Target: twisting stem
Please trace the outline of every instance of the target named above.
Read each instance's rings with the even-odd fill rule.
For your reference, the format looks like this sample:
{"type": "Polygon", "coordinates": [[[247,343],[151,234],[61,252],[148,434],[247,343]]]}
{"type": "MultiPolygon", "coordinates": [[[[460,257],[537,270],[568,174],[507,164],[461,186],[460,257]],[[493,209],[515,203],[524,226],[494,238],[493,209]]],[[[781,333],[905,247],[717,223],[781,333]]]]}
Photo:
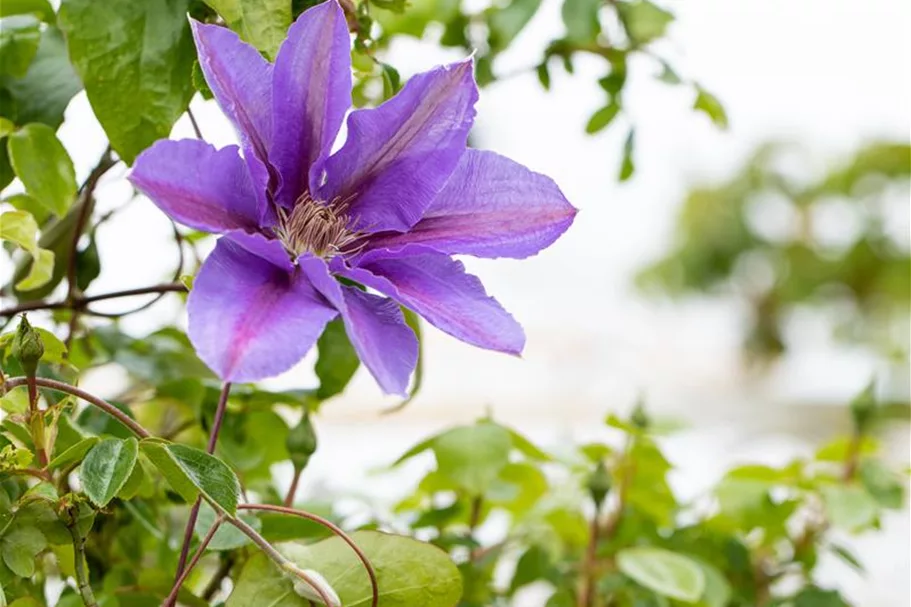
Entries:
{"type": "Polygon", "coordinates": [[[298,578],[312,588],[326,606],[330,606],[334,604],[323,588],[308,575],[293,563],[282,555],[264,538],[254,529],[240,518],[228,518],[227,521],[251,539],[264,553],[270,559],[284,572],[298,578]]]}
{"type": "MultiPolygon", "coordinates": [[[[201,497],[196,500],[191,510],[184,533],[175,579],[179,579],[183,573],[188,559],[190,546],[201,503],[201,497]]],[[[225,382],[221,390],[206,451],[210,454],[214,453],[220,429],[223,421],[231,386],[230,382],[225,382]]],[[[164,604],[169,607],[174,604],[173,600],[164,604]]]]}
{"type": "Polygon", "coordinates": [[[193,129],[195,134],[198,139],[203,140],[204,138],[200,128],[192,110],[188,106],[187,113],[193,129]]]}
{"type": "Polygon", "coordinates": [[[293,508],[264,504],[240,504],[238,510],[254,510],[274,512],[298,517],[313,521],[327,528],[344,541],[350,546],[364,566],[370,580],[372,591],[372,598],[371,607],[377,607],[379,599],[379,592],[378,583],[375,571],[368,557],[352,538],[339,527],[330,521],[315,514],[293,508]]]}
{"type": "MultiPolygon", "coordinates": [[[[137,422],[113,405],[83,390],[60,381],[46,378],[37,377],[33,380],[37,386],[73,395],[103,410],[115,418],[140,438],[148,438],[152,435],[137,422]]],[[[8,390],[27,384],[28,380],[24,377],[17,377],[8,379],[5,385],[8,390]]]]}
{"type": "Polygon", "coordinates": [[[163,605],[170,605],[176,602],[179,592],[189,574],[199,561],[217,531],[224,520],[224,516],[220,515],[201,541],[194,555],[185,568],[175,581],[171,591],[163,603],[163,605]]]}
{"type": "Polygon", "coordinates": [[[97,607],[98,605],[91,587],[85,566],[85,538],[80,535],[75,521],[70,521],[67,525],[73,541],[74,551],[74,567],[78,588],[85,607],[97,607]]]}

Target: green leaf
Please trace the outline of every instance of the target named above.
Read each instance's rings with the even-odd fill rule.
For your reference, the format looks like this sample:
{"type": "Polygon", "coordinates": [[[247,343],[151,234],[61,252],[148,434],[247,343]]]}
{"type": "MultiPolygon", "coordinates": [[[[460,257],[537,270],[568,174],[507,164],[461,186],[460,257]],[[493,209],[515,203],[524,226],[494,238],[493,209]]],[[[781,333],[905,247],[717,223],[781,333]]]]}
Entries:
{"type": "Polygon", "coordinates": [[[10,160],[16,174],[22,181],[28,194],[35,199],[50,211],[59,216],[64,215],[71,205],[77,190],[74,167],[70,158],[51,127],[40,123],[31,123],[8,136],[8,149],[10,160]]]}
{"type": "Polygon", "coordinates": [[[620,550],[617,554],[617,565],[620,571],[641,585],[663,596],[689,603],[694,603],[700,599],[705,591],[706,585],[705,575],[700,565],[690,558],[664,549],[649,547],[637,547],[620,550]]]}
{"type": "Polygon", "coordinates": [[[344,325],[341,319],[336,319],[327,324],[317,343],[319,355],[315,367],[315,371],[320,381],[320,385],[317,391],[317,397],[321,400],[325,400],[342,392],[350,381],[360,364],[357,354],[350,342],[345,331],[344,325]]]}
{"type": "Polygon", "coordinates": [[[16,283],[16,288],[21,291],[35,288],[48,282],[53,274],[55,256],[53,252],[39,247],[37,243],[37,223],[32,215],[25,211],[9,211],[0,215],[0,240],[7,240],[15,243],[28,252],[32,258],[31,266],[27,275],[16,283]]]}
{"type": "Polygon", "coordinates": [[[674,20],[673,14],[646,0],[635,0],[630,2],[620,2],[616,4],[619,15],[630,39],[636,45],[644,45],[664,35],[668,25],[674,20]]]}
{"type": "Polygon", "coordinates": [[[611,102],[594,113],[590,118],[585,129],[587,133],[592,134],[599,132],[608,126],[619,113],[620,107],[616,103],[611,102]]]}
{"type": "Polygon", "coordinates": [[[697,87],[697,96],[694,104],[693,109],[704,113],[718,126],[723,129],[727,129],[729,125],[728,117],[723,107],[718,99],[713,95],[701,87],[697,87]]]}
{"type": "MultiPolygon", "coordinates": [[[[372,562],[377,574],[379,590],[379,607],[455,607],[461,595],[462,581],[459,571],[446,553],[431,545],[407,537],[370,531],[360,531],[352,534],[352,538],[372,562]]],[[[350,547],[337,536],[314,544],[279,544],[278,549],[299,567],[318,572],[336,592],[345,607],[369,607],[372,595],[368,576],[350,547]]],[[[291,581],[262,555],[256,555],[247,562],[227,603],[227,607],[309,607],[311,603],[294,592],[291,581]]]]}
{"type": "Polygon", "coordinates": [[[275,57],[291,23],[291,3],[287,0],[205,0],[205,2],[220,14],[228,25],[232,29],[244,40],[265,53],[271,58],[275,57]]]}
{"type": "Polygon", "coordinates": [[[34,289],[46,284],[49,282],[53,274],[55,259],[55,254],[51,251],[44,249],[38,249],[29,270],[25,277],[16,283],[15,288],[19,291],[26,291],[34,289]]]}
{"type": "Polygon", "coordinates": [[[0,17],[6,17],[14,15],[19,15],[30,14],[35,16],[48,23],[53,23],[55,19],[55,13],[50,3],[46,0],[4,0],[0,5],[0,17]]]}
{"type": "Polygon", "coordinates": [[[230,516],[235,514],[240,492],[240,484],[234,472],[221,460],[201,450],[183,445],[170,443],[157,439],[145,439],[140,442],[140,447],[175,490],[189,502],[194,501],[200,492],[230,516]]]}
{"type": "Polygon", "coordinates": [[[84,457],[100,440],[98,437],[88,437],[78,442],[53,458],[48,465],[48,469],[52,471],[69,467],[81,461],[84,457]]]}
{"type": "Polygon", "coordinates": [[[23,525],[14,527],[0,538],[0,553],[3,561],[10,570],[17,575],[24,578],[30,578],[35,572],[35,557],[47,546],[47,542],[43,534],[36,527],[23,525]]]}
{"type": "Polygon", "coordinates": [[[37,18],[30,16],[19,16],[5,19],[0,28],[0,75],[10,75],[14,77],[23,77],[26,73],[37,52],[41,37],[40,24],[37,18]]]}
{"type": "Polygon", "coordinates": [[[622,182],[627,180],[633,175],[635,168],[633,157],[635,146],[635,129],[631,128],[627,136],[624,146],[623,153],[623,157],[619,174],[619,180],[622,182]]]}
{"type": "Polygon", "coordinates": [[[562,17],[566,30],[568,39],[579,43],[594,42],[601,30],[599,19],[599,11],[604,3],[600,0],[564,0],[562,8],[562,17]]]}
{"type": "Polygon", "coordinates": [[[856,485],[829,485],[821,488],[821,494],[830,520],[833,525],[851,531],[860,531],[875,523],[879,513],[879,507],[876,500],[863,487],[856,485]]]}
{"type": "Polygon", "coordinates": [[[900,509],[904,502],[904,487],[900,476],[889,468],[885,463],[877,459],[866,459],[859,465],[859,477],[866,490],[882,507],[892,509],[900,509]]]}
{"type": "Polygon", "coordinates": [[[521,453],[526,457],[532,460],[540,462],[550,462],[554,460],[550,455],[542,450],[524,436],[510,428],[506,428],[510,435],[512,443],[512,447],[521,453]]]}
{"type": "Polygon", "coordinates": [[[512,446],[512,438],[508,430],[492,422],[482,421],[474,425],[458,427],[443,433],[434,440],[431,447],[436,457],[439,471],[474,496],[481,496],[495,480],[504,466],[508,463],[510,450],[512,446]]]}
{"type": "Polygon", "coordinates": [[[488,14],[488,24],[490,31],[490,44],[493,49],[502,49],[510,45],[514,38],[520,33],[535,14],[541,5],[541,0],[511,0],[507,5],[501,8],[491,8],[488,14]]]}
{"type": "MultiPolygon", "coordinates": [[[[0,112],[17,124],[26,124],[32,122],[40,122],[55,128],[62,123],[64,111],[72,97],[82,89],[82,84],[70,64],[62,34],[56,27],[47,27],[42,34],[37,53],[31,63],[25,76],[21,78],[0,77],[0,98],[7,97],[0,105],[0,112]]],[[[1,3],[6,6],[7,2],[1,3]]]]}
{"type": "MultiPolygon", "coordinates": [[[[208,545],[207,549],[211,551],[225,551],[237,549],[250,543],[250,539],[246,535],[231,524],[223,523],[216,532],[208,545]]],[[[211,506],[203,502],[200,507],[195,529],[195,533],[200,539],[206,535],[216,520],[217,514],[211,506]]],[[[258,517],[252,514],[243,514],[239,517],[257,531],[261,531],[262,523],[258,517]]]]}
{"type": "Polygon", "coordinates": [[[111,0],[101,3],[91,0],[63,0],[58,17],[59,22],[65,34],[70,57],[85,86],[88,97],[96,116],[110,139],[112,147],[125,162],[131,164],[137,154],[157,140],[168,136],[174,123],[184,112],[193,93],[191,74],[195,56],[186,13],[189,0],[175,0],[168,2],[136,2],[132,0],[111,0]]]}
{"type": "Polygon", "coordinates": [[[831,552],[840,558],[844,562],[853,568],[859,573],[863,574],[865,571],[863,565],[857,557],[848,549],[844,546],[832,543],[830,547],[831,552]]]}
{"type": "Polygon", "coordinates": [[[694,558],[692,560],[701,568],[705,578],[705,588],[702,596],[699,602],[700,607],[727,607],[732,597],[732,589],[730,584],[719,569],[700,559],[694,558]]]}
{"type": "Polygon", "coordinates": [[[794,599],[792,603],[793,607],[850,607],[850,604],[846,602],[836,590],[825,590],[814,587],[810,587],[802,590],[794,599]]]}
{"type": "Polygon", "coordinates": [[[124,440],[112,438],[103,440],[92,448],[83,461],[80,470],[80,479],[85,493],[94,504],[99,507],[104,507],[114,498],[127,481],[136,463],[138,455],[138,441],[132,437],[124,440]]]}

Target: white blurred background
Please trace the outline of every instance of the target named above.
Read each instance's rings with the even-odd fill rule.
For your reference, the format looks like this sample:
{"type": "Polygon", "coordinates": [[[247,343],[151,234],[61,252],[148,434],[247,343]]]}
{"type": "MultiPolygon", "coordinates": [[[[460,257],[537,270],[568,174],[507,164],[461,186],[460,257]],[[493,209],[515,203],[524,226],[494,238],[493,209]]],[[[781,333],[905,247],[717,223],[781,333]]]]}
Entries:
{"type": "MultiPolygon", "coordinates": [[[[636,174],[630,183],[616,184],[624,128],[616,127],[594,138],[582,132],[589,115],[603,103],[594,64],[579,60],[576,77],[554,74],[552,92],[544,93],[532,71],[483,90],[474,140],[478,147],[495,150],[553,177],[581,212],[566,237],[538,256],[524,261],[468,261],[468,266],[527,329],[528,347],[521,359],[479,351],[428,327],[426,334],[426,377],[421,395],[402,412],[388,417],[378,413],[391,404],[362,369],[344,396],[326,406],[320,416],[321,445],[301,486],[302,497],[329,487],[378,494],[391,500],[407,491],[411,478],[378,477],[367,472],[392,460],[415,441],[444,426],[471,421],[489,411],[549,448],[574,440],[601,436],[607,411],[625,412],[642,393],[654,414],[684,420],[690,429],[667,440],[677,485],[686,496],[701,492],[729,466],[744,460],[778,462],[809,452],[822,440],[849,427],[845,410],[829,405],[845,401],[883,368],[862,352],[834,345],[824,327],[802,326],[799,344],[765,375],[752,374],[741,364],[740,343],[745,311],[733,303],[704,300],[671,303],[642,299],[631,285],[636,270],[666,251],[677,207],[691,186],[729,178],[759,144],[774,138],[808,143],[824,159],[843,159],[858,145],[877,138],[907,140],[911,128],[911,5],[907,0],[693,0],[671,4],[678,18],[658,50],[721,99],[731,119],[730,131],[720,132],[692,108],[693,92],[657,83],[647,66],[631,66],[632,80],[625,100],[637,127],[636,174]]],[[[98,231],[104,270],[92,288],[98,292],[142,286],[166,277],[174,267],[169,222],[149,201],[139,199],[98,231]]],[[[904,607],[911,604],[911,528],[908,511],[887,517],[883,534],[849,539],[869,569],[864,579],[836,562],[823,565],[823,582],[836,585],[863,607],[904,607]]],[[[104,148],[104,138],[82,93],[71,104],[60,136],[74,156],[79,178],[84,178],[104,148]]],[[[544,43],[562,33],[558,2],[546,0],[544,7],[497,66],[504,72],[532,65],[544,43]]],[[[458,57],[413,40],[394,47],[388,60],[406,76],[458,57]]],[[[214,103],[195,100],[192,106],[206,138],[217,145],[233,142],[235,136],[214,103]]],[[[131,189],[115,170],[98,189],[101,210],[124,203],[131,189]]],[[[270,383],[272,387],[307,387],[315,384],[310,357],[296,369],[270,383]]],[[[127,318],[126,327],[140,333],[149,329],[149,318],[169,319],[181,309],[172,297],[144,318],[127,318]]],[[[904,425],[886,437],[890,459],[908,464],[909,430],[904,425]]],[[[117,390],[111,379],[100,375],[95,386],[101,394],[117,390]]],[[[908,397],[907,373],[890,386],[908,397]]],[[[905,206],[898,232],[909,235],[909,208],[905,206]]],[[[175,127],[174,138],[193,136],[184,120],[175,127]]]]}

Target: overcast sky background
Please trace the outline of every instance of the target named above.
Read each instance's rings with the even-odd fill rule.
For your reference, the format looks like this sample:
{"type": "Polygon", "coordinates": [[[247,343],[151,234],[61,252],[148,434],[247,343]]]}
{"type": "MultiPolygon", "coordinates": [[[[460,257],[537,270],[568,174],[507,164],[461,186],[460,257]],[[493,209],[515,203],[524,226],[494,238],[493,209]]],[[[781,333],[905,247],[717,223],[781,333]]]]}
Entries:
{"type": "MultiPolygon", "coordinates": [[[[365,476],[364,469],[386,464],[413,442],[443,426],[472,420],[489,410],[550,447],[602,435],[600,421],[607,411],[626,411],[640,392],[656,412],[688,420],[694,428],[667,442],[678,471],[674,481],[691,496],[702,490],[733,462],[748,458],[774,462],[811,450],[814,442],[844,427],[841,415],[810,408],[812,403],[845,400],[881,368],[859,352],[833,349],[824,330],[809,325],[803,345],[761,382],[745,373],[738,359],[743,312],[731,303],[699,301],[673,304],[643,300],[630,285],[637,269],[666,250],[677,207],[690,186],[730,177],[758,144],[773,138],[800,141],[819,153],[820,164],[846,157],[858,144],[881,137],[906,141],[911,131],[911,3],[904,0],[690,0],[668,3],[678,17],[659,49],[682,74],[697,80],[723,100],[732,128],[722,133],[690,109],[694,94],[684,87],[670,88],[652,78],[656,66],[635,64],[626,101],[638,130],[635,178],[625,185],[615,183],[625,129],[617,124],[600,136],[588,137],[582,132],[589,115],[605,102],[596,82],[601,65],[580,60],[575,78],[554,71],[552,92],[544,93],[531,72],[483,90],[475,135],[476,146],[500,152],[553,177],[581,212],[564,239],[529,261],[467,261],[467,265],[526,328],[529,346],[521,359],[479,351],[431,329],[427,329],[425,386],[421,395],[400,415],[380,417],[376,413],[388,404],[366,372],[360,371],[345,396],[325,408],[320,427],[322,442],[302,492],[328,486],[361,488],[393,498],[407,489],[411,473],[391,484],[385,477],[365,476]]],[[[91,289],[98,292],[146,285],[167,277],[176,262],[166,218],[146,200],[138,200],[99,231],[104,271],[91,289]]],[[[866,581],[834,563],[824,573],[866,607],[905,607],[911,602],[908,512],[887,518],[885,533],[854,543],[871,565],[866,581]]],[[[82,94],[70,106],[61,136],[84,178],[105,145],[82,94]]],[[[544,8],[497,67],[506,72],[535,64],[545,41],[561,35],[560,2],[545,0],[544,8]]],[[[402,41],[388,58],[405,76],[460,57],[415,41],[402,41]]],[[[215,105],[197,99],[193,105],[205,137],[217,145],[234,142],[234,135],[215,105]]],[[[98,188],[102,208],[123,204],[131,188],[114,173],[98,188]]],[[[180,311],[174,297],[142,319],[129,319],[126,326],[138,332],[180,311]]],[[[313,386],[312,357],[271,385],[275,387],[313,386]]],[[[893,457],[908,463],[908,427],[895,430],[890,440],[893,457]]],[[[94,378],[100,392],[117,389],[109,376],[94,378]]],[[[899,233],[909,233],[908,209],[897,220],[899,233]]],[[[174,138],[193,135],[184,120],[175,129],[174,138]]]]}

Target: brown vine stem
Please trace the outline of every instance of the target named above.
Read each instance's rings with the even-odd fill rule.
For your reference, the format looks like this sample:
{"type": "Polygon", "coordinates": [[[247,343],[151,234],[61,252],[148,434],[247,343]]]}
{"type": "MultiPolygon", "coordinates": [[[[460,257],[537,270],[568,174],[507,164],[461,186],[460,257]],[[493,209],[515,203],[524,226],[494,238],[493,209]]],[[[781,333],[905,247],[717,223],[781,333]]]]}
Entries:
{"type": "Polygon", "coordinates": [[[186,286],[179,282],[173,282],[101,294],[93,296],[83,296],[75,297],[70,301],[49,302],[43,301],[26,302],[18,305],[0,310],[0,316],[11,317],[23,312],[38,310],[73,309],[81,309],[91,303],[111,299],[168,292],[183,292],[187,290],[186,286]]]}
{"type": "Polygon", "coordinates": [[[176,602],[179,592],[189,574],[204,554],[207,547],[224,520],[224,516],[220,515],[201,541],[196,551],[191,559],[184,569],[175,581],[171,591],[161,605],[171,605],[176,602]]]}
{"type": "MultiPolygon", "coordinates": [[[[189,555],[189,549],[201,504],[201,497],[196,500],[191,510],[184,533],[175,579],[180,579],[184,571],[189,555]]],[[[225,382],[222,388],[216,410],[212,428],[211,428],[206,452],[213,454],[215,450],[220,430],[224,417],[231,386],[230,382],[225,382]]],[[[166,607],[174,606],[174,601],[164,603],[166,607]]]]}
{"type": "MultiPolygon", "coordinates": [[[[148,438],[152,436],[150,432],[115,406],[81,389],[59,381],[47,378],[36,377],[34,381],[37,386],[72,395],[81,399],[101,409],[116,419],[140,438],[148,438]]],[[[17,377],[6,380],[5,389],[11,389],[28,384],[27,377],[17,377]]]]}
{"type": "Polygon", "coordinates": [[[317,523],[327,528],[344,541],[350,546],[364,566],[370,580],[372,591],[372,598],[371,607],[377,607],[379,599],[379,591],[378,582],[375,571],[368,557],[350,536],[339,527],[330,521],[317,515],[304,511],[288,507],[265,504],[240,504],[237,509],[266,511],[300,517],[317,523]]]}
{"type": "Polygon", "coordinates": [[[303,468],[295,467],[290,485],[287,493],[283,501],[284,507],[289,507],[293,505],[295,496],[303,470],[303,468]]]}

